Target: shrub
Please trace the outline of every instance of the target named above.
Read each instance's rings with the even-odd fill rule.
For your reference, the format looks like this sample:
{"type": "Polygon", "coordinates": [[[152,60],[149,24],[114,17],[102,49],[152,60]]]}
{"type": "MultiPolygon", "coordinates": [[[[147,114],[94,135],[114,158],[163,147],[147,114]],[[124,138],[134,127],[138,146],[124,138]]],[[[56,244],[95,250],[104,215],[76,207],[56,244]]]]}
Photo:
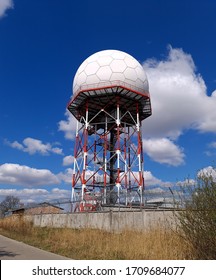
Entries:
{"type": "Polygon", "coordinates": [[[216,181],[214,177],[210,174],[204,174],[199,173],[194,187],[188,189],[190,193],[190,200],[185,201],[185,210],[177,212],[177,217],[179,221],[178,230],[183,237],[192,247],[195,260],[196,259],[216,259],[216,181]]]}

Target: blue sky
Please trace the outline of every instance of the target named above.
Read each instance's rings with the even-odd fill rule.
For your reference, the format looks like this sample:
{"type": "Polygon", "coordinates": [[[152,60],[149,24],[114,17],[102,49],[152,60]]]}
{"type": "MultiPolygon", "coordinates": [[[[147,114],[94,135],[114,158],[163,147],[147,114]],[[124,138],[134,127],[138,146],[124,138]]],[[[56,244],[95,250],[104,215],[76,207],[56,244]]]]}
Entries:
{"type": "Polygon", "coordinates": [[[199,169],[209,170],[215,166],[216,150],[216,78],[215,70],[216,54],[216,2],[212,0],[198,1],[159,0],[111,1],[32,0],[0,0],[0,94],[1,98],[0,123],[0,198],[10,195],[18,196],[25,202],[40,201],[70,197],[74,126],[72,118],[66,112],[66,105],[70,98],[73,78],[79,65],[90,55],[103,49],[115,49],[124,51],[135,57],[143,66],[148,77],[152,102],[153,115],[143,123],[144,165],[146,185],[171,186],[189,177],[193,179],[199,169]]]}

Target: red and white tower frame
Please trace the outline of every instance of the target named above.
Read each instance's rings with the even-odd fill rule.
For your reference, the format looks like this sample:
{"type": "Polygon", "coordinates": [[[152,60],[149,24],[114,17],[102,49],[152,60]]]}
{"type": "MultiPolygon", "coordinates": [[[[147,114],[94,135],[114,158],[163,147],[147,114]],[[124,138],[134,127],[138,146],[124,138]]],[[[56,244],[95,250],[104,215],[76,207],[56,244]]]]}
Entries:
{"type": "Polygon", "coordinates": [[[143,205],[144,180],[143,173],[142,124],[143,120],[151,115],[151,108],[149,92],[121,80],[115,81],[107,81],[97,84],[87,84],[80,86],[72,98],[68,105],[68,109],[77,120],[76,131],[76,136],[74,150],[74,162],[72,180],[72,202],[77,202],[82,206],[82,210],[96,210],[91,207],[99,202],[104,205],[127,204],[133,203],[134,197],[138,198],[140,205],[143,205]],[[79,192],[79,199],[76,198],[79,192]]]}
{"type": "Polygon", "coordinates": [[[72,201],[75,201],[75,189],[81,189],[81,200],[84,201],[84,196],[86,191],[91,191],[96,188],[100,188],[103,195],[103,204],[115,204],[120,198],[120,189],[125,189],[127,192],[125,203],[130,203],[130,191],[139,190],[140,202],[143,205],[143,192],[144,188],[143,167],[143,157],[142,140],[141,121],[150,115],[151,111],[150,100],[148,94],[142,94],[133,91],[126,86],[116,84],[116,86],[92,89],[82,91],[72,99],[68,106],[69,111],[77,118],[76,135],[74,154],[74,165],[72,181],[72,201]]]}

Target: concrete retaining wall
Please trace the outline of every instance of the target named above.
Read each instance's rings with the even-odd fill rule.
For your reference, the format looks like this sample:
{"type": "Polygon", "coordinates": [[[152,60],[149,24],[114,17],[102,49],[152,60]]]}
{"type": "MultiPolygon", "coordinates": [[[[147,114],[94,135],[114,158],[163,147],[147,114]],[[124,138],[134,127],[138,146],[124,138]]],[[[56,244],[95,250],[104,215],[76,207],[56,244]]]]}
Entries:
{"type": "Polygon", "coordinates": [[[174,216],[173,211],[169,210],[160,210],[156,209],[154,210],[130,211],[120,211],[98,212],[95,213],[91,212],[74,213],[52,214],[42,214],[38,215],[26,216],[26,219],[31,220],[35,226],[42,227],[50,227],[61,228],[63,227],[79,229],[82,228],[91,228],[100,229],[113,232],[119,232],[125,229],[140,230],[147,230],[154,227],[161,226],[166,227],[175,225],[174,216]]]}

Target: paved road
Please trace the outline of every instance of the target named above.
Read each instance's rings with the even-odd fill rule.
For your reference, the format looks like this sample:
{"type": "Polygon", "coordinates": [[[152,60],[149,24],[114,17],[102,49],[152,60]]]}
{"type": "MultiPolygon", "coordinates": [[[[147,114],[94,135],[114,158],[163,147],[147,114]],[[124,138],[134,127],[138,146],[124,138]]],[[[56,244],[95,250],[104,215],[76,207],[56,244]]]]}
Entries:
{"type": "Polygon", "coordinates": [[[69,260],[68,258],[39,249],[29,245],[27,245],[21,242],[16,241],[0,235],[0,260],[69,260]]]}

